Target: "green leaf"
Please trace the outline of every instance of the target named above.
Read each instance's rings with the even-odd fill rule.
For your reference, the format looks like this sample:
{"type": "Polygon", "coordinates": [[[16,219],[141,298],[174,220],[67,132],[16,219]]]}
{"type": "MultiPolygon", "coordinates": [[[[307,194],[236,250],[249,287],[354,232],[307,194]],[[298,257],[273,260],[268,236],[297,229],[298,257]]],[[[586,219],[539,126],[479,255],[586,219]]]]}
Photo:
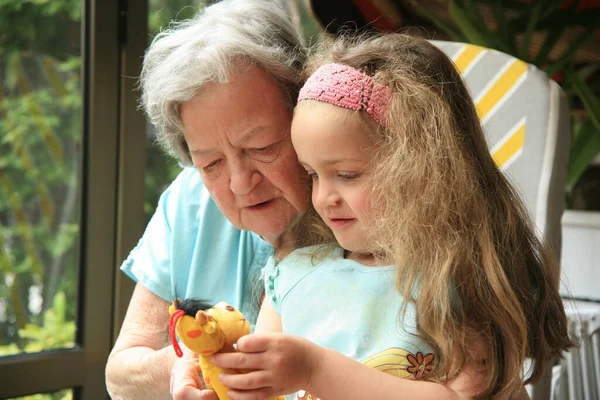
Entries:
{"type": "Polygon", "coordinates": [[[533,61],[536,66],[541,67],[547,63],[547,59],[550,52],[554,47],[562,35],[566,27],[563,25],[559,25],[548,31],[548,32],[538,52],[533,61]]]}
{"type": "Polygon", "coordinates": [[[507,22],[506,17],[506,12],[502,0],[492,2],[492,9],[497,25],[497,33],[499,37],[501,42],[505,44],[505,52],[513,55],[517,54],[515,42],[515,36],[511,28],[507,22]]]}
{"type": "Polygon", "coordinates": [[[574,136],[574,142],[571,147],[566,189],[571,192],[579,179],[590,163],[600,151],[600,131],[596,129],[590,117],[583,120],[575,129],[574,136]]]}
{"type": "MultiPolygon", "coordinates": [[[[504,40],[499,36],[497,32],[492,31],[487,25],[484,18],[477,7],[477,4],[482,2],[471,0],[455,0],[458,6],[462,6],[465,13],[468,17],[483,39],[488,44],[485,46],[510,54],[515,55],[513,43],[509,40],[504,40]]],[[[502,0],[496,0],[494,4],[500,4],[500,8],[502,8],[502,0]]],[[[505,17],[503,8],[500,13],[497,14],[501,15],[501,19],[505,17]]],[[[496,21],[498,25],[500,21],[496,21]]]]}
{"type": "MultiPolygon", "coordinates": [[[[589,78],[598,71],[600,70],[600,64],[589,64],[577,69],[578,74],[582,77],[582,79],[586,80],[589,78]]],[[[591,88],[592,84],[600,82],[600,81],[593,81],[595,82],[589,82],[588,84],[591,88]]],[[[593,87],[592,90],[594,93],[593,89],[593,87]]]]}
{"type": "MultiPolygon", "coordinates": [[[[544,65],[548,62],[548,56],[568,26],[565,22],[561,24],[557,24],[552,27],[548,29],[548,32],[540,49],[533,62],[536,65],[540,67],[544,65]]],[[[569,12],[575,12],[581,0],[576,0],[571,3],[566,11],[569,12]]],[[[562,1],[558,2],[562,4],[562,1]]],[[[557,12],[563,12],[561,10],[557,12]]]]}
{"type": "Polygon", "coordinates": [[[454,1],[450,1],[449,6],[449,12],[457,25],[468,41],[469,43],[482,46],[484,47],[493,48],[493,44],[494,40],[486,36],[479,28],[476,23],[472,20],[470,15],[454,1]]]}
{"type": "MultiPolygon", "coordinates": [[[[539,21],[538,26],[539,30],[551,29],[557,26],[574,26],[585,27],[596,24],[600,19],[600,8],[588,10],[584,12],[578,12],[566,10],[558,10],[542,20],[539,21]]],[[[511,21],[511,26],[515,32],[525,32],[529,18],[528,13],[524,13],[511,21]]],[[[532,7],[529,4],[528,7],[532,7]]]]}
{"type": "Polygon", "coordinates": [[[536,1],[531,12],[528,12],[530,15],[525,33],[521,47],[519,53],[519,58],[522,60],[528,60],[529,54],[529,47],[531,39],[534,33],[539,20],[542,9],[545,5],[543,1],[536,1]]]}
{"type": "Polygon", "coordinates": [[[466,38],[455,31],[443,22],[437,18],[423,7],[415,3],[414,8],[417,13],[422,17],[426,19],[433,24],[436,28],[445,33],[454,41],[459,42],[467,42],[466,38]]]}
{"type": "Polygon", "coordinates": [[[549,76],[551,76],[574,60],[576,53],[579,49],[591,36],[595,34],[596,29],[600,26],[600,20],[593,25],[586,28],[584,32],[580,33],[577,37],[568,47],[555,63],[548,67],[546,71],[549,76]]]}
{"type": "Polygon", "coordinates": [[[591,120],[599,136],[600,134],[600,99],[594,94],[585,81],[578,73],[569,69],[565,71],[573,86],[573,90],[578,96],[584,105],[591,120]]]}
{"type": "Polygon", "coordinates": [[[55,294],[53,302],[52,309],[59,322],[64,322],[66,314],[66,297],[64,292],[59,292],[55,294]]]}

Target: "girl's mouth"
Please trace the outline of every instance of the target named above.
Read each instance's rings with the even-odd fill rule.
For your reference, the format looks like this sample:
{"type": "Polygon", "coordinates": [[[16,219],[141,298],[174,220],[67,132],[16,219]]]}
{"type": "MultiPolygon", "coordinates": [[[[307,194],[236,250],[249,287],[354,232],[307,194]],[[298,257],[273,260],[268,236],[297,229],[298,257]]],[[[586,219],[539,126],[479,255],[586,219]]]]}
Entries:
{"type": "Polygon", "coordinates": [[[357,220],[353,218],[330,218],[329,221],[329,226],[333,229],[339,229],[347,227],[357,220]]]}

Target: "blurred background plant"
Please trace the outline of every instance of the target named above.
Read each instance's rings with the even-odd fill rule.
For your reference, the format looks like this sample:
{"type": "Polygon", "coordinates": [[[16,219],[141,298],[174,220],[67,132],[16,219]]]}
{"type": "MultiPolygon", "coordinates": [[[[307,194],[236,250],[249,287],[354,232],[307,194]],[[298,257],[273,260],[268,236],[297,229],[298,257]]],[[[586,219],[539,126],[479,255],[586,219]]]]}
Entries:
{"type": "MultiPolygon", "coordinates": [[[[50,2],[27,0],[2,0],[0,4],[0,350],[3,354],[25,352],[36,339],[28,335],[35,326],[43,330],[47,314],[58,292],[71,307],[65,307],[62,322],[73,321],[75,317],[77,244],[79,229],[79,184],[81,153],[81,71],[80,37],[81,5],[78,0],[58,0],[50,2]]],[[[70,339],[71,344],[74,337],[74,330],[70,339]]]]}
{"type": "MultiPolygon", "coordinates": [[[[82,149],[81,108],[81,0],[38,1],[34,0],[1,0],[0,5],[0,357],[74,346],[78,274],[77,270],[80,205],[80,178],[82,149]]],[[[27,398],[63,400],[73,398],[71,389],[53,393],[35,395],[27,398]]]]}

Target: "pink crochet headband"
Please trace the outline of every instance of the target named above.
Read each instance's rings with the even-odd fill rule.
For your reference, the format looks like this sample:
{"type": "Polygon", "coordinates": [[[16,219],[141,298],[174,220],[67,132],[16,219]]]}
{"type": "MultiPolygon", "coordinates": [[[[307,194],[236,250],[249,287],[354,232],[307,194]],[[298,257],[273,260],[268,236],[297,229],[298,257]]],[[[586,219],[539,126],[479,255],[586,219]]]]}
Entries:
{"type": "Polygon", "coordinates": [[[380,125],[387,127],[385,116],[391,95],[390,88],[376,82],[369,76],[351,67],[341,64],[333,63],[321,66],[309,77],[299,93],[298,103],[304,100],[316,100],[326,102],[341,107],[357,110],[364,110],[380,125]]]}

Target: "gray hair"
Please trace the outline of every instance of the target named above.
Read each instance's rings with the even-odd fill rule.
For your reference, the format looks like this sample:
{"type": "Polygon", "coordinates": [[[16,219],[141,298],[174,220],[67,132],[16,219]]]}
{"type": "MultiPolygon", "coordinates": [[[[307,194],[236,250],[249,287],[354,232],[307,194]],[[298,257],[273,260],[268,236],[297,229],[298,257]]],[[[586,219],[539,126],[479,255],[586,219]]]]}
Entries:
{"type": "Polygon", "coordinates": [[[192,19],[177,23],[157,35],[146,52],[139,84],[142,91],[141,103],[151,123],[156,127],[158,143],[183,165],[192,165],[188,147],[183,136],[183,129],[179,114],[179,106],[193,98],[204,85],[210,82],[226,83],[244,67],[255,66],[267,72],[281,90],[283,98],[292,108],[295,104],[301,83],[301,73],[306,57],[306,50],[288,15],[276,0],[225,0],[203,9],[192,19]]]}

